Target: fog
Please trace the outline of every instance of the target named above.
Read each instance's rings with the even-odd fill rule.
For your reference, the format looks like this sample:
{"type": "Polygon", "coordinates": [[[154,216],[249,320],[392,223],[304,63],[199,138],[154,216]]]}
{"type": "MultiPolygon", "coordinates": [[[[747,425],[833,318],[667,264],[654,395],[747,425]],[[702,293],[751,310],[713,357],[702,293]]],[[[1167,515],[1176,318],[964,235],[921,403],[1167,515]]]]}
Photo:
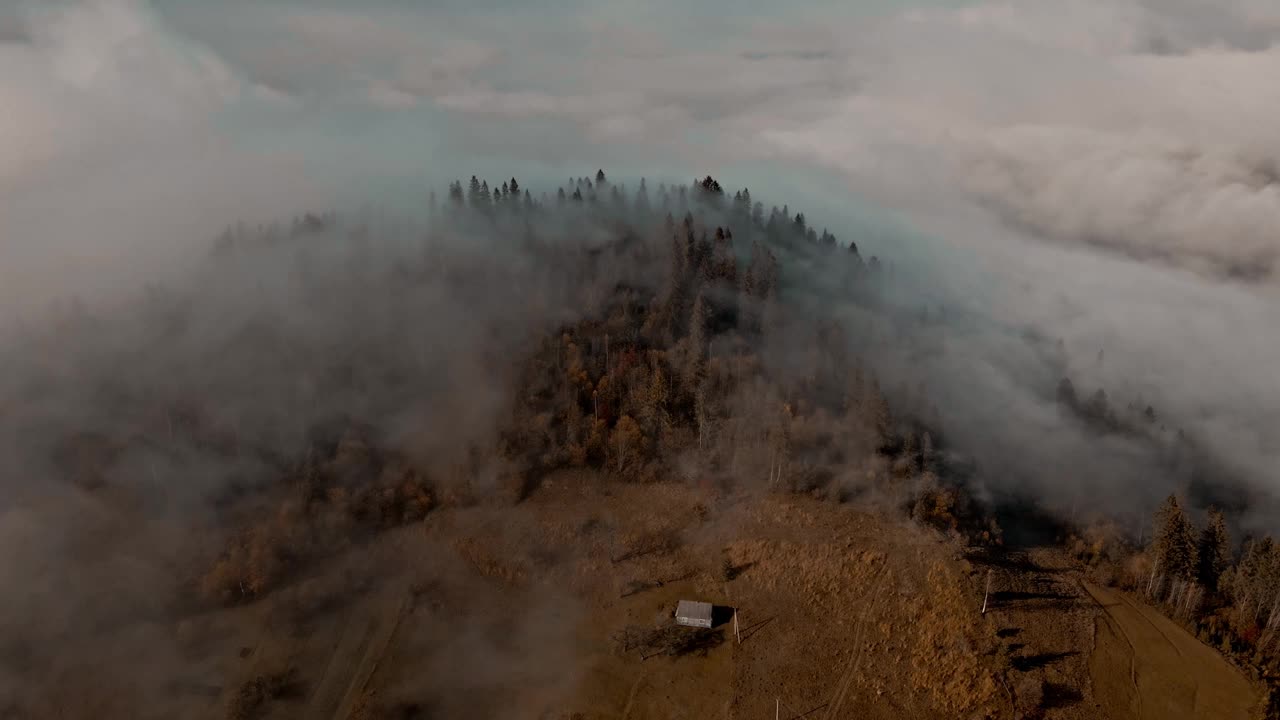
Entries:
{"type": "MultiPolygon", "coordinates": [[[[189,3],[136,0],[74,0],[0,7],[0,277],[1,443],[0,579],[19,590],[4,626],[6,663],[22,661],[33,645],[169,612],[151,592],[186,555],[205,547],[191,536],[225,531],[213,498],[270,481],[262,456],[306,453],[309,426],[341,417],[379,418],[376,433],[443,469],[492,436],[508,408],[513,358],[528,340],[574,318],[584,266],[548,264],[471,228],[450,226],[435,237],[437,281],[405,288],[386,280],[425,265],[428,191],[443,201],[450,180],[518,178],[536,197],[601,166],[630,189],[707,175],[805,216],[886,263],[881,305],[849,303],[836,277],[806,258],[780,258],[801,304],[848,323],[853,351],[877,369],[896,406],[937,419],[951,449],[975,459],[974,492],[987,501],[1032,500],[1073,518],[1104,511],[1140,528],[1159,498],[1173,490],[1231,507],[1236,528],[1275,532],[1280,404],[1273,368],[1280,366],[1280,148],[1272,132],[1280,105],[1266,81],[1280,71],[1280,12],[1260,0],[1078,2],[1069,11],[1047,0],[874,3],[857,10],[819,1],[785,13],[762,4],[658,3],[643,11],[620,3],[364,3],[189,3]],[[130,449],[110,463],[112,498],[96,498],[58,480],[57,443],[68,435],[129,437],[130,449]],[[1065,374],[1083,399],[1102,387],[1115,408],[1152,406],[1159,419],[1151,439],[1097,434],[1060,407],[1054,391],[1065,374]],[[319,232],[304,253],[288,242],[211,256],[218,233],[238,222],[256,228],[328,209],[343,214],[342,231],[319,232]],[[233,460],[167,440],[175,419],[141,409],[198,405],[216,431],[252,441],[258,460],[233,460]],[[341,360],[350,368],[341,393],[317,393],[319,370],[341,360]],[[1210,462],[1169,462],[1179,429],[1210,462]]],[[[644,268],[594,266],[602,278],[645,282],[644,268]]],[[[567,240],[585,254],[592,232],[574,225],[567,240]]]]}

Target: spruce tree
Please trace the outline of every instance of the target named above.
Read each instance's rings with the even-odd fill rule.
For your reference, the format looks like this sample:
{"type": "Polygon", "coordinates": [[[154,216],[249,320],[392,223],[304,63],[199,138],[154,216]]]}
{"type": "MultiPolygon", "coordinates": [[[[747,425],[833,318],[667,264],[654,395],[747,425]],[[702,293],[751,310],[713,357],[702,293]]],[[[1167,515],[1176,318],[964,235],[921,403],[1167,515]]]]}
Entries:
{"type": "Polygon", "coordinates": [[[1058,403],[1069,408],[1074,408],[1077,404],[1077,397],[1074,386],[1069,378],[1063,377],[1060,381],[1057,387],[1056,396],[1058,403]]]}
{"type": "Polygon", "coordinates": [[[936,456],[933,439],[930,432],[926,431],[921,435],[920,453],[921,465],[924,472],[933,472],[936,468],[936,456]]]}
{"type": "Polygon", "coordinates": [[[640,184],[635,197],[634,203],[637,214],[643,217],[647,217],[650,211],[650,206],[645,178],[641,178],[640,184]]]}
{"type": "Polygon", "coordinates": [[[1154,548],[1156,561],[1158,565],[1157,572],[1166,576],[1190,579],[1195,578],[1196,562],[1196,543],[1193,527],[1175,495],[1171,494],[1156,512],[1154,527],[1154,548]]]}
{"type": "Polygon", "coordinates": [[[710,310],[708,302],[703,294],[699,293],[693,305],[688,326],[688,353],[682,379],[683,386],[691,395],[701,383],[706,372],[707,345],[709,332],[710,310]]]}
{"type": "Polygon", "coordinates": [[[884,452],[892,448],[894,440],[894,426],[888,402],[881,391],[878,382],[873,381],[867,395],[863,410],[867,426],[871,429],[877,452],[884,452]]]}
{"type": "Polygon", "coordinates": [[[1210,508],[1208,515],[1208,522],[1201,534],[1199,543],[1197,576],[1201,585],[1210,592],[1217,592],[1220,579],[1229,566],[1230,562],[1229,540],[1225,518],[1221,512],[1215,508],[1210,508]]]}

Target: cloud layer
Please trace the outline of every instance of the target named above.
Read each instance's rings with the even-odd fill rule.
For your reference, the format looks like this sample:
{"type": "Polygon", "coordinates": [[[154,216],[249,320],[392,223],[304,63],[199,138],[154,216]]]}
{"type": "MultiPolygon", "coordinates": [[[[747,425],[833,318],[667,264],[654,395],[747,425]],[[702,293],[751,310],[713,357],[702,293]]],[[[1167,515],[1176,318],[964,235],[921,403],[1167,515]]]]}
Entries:
{"type": "Polygon", "coordinates": [[[1268,82],[1280,69],[1280,10],[1264,0],[1086,0],[1068,7],[1046,0],[848,4],[808,1],[803,12],[779,13],[767,3],[509,3],[346,3],[89,0],[0,9],[0,299],[7,311],[35,308],[65,293],[137,287],[197,250],[227,221],[281,219],[305,209],[388,199],[389,181],[418,203],[426,185],[476,173],[558,182],[602,166],[637,175],[714,173],[810,212],[821,226],[850,220],[851,195],[899,218],[912,232],[884,229],[859,244],[901,262],[915,289],[983,318],[990,327],[952,360],[959,384],[967,367],[999,389],[1020,372],[993,333],[1025,327],[1068,344],[1085,385],[1132,386],[1204,435],[1259,485],[1271,486],[1280,446],[1273,415],[1280,402],[1268,369],[1280,362],[1275,309],[1280,267],[1280,144],[1272,131],[1280,103],[1268,82]]]}
{"type": "Polygon", "coordinates": [[[822,162],[900,205],[919,203],[920,175],[931,174],[954,198],[977,206],[1041,239],[1091,247],[1225,277],[1273,282],[1280,239],[1257,229],[1280,220],[1279,149],[1268,128],[1280,105],[1265,81],[1280,69],[1280,11],[1259,0],[1083,2],[1068,9],[1046,0],[989,1],[944,8],[917,1],[856,12],[813,2],[801,21],[709,2],[682,9],[662,3],[643,12],[623,5],[445,6],[430,10],[384,0],[358,12],[327,5],[235,5],[230,13],[175,5],[170,10],[173,26],[211,47],[254,83],[319,104],[354,103],[389,112],[431,108],[479,122],[521,124],[522,135],[553,134],[547,127],[572,127],[587,144],[628,146],[636,155],[656,147],[707,163],[748,155],[822,162]]]}

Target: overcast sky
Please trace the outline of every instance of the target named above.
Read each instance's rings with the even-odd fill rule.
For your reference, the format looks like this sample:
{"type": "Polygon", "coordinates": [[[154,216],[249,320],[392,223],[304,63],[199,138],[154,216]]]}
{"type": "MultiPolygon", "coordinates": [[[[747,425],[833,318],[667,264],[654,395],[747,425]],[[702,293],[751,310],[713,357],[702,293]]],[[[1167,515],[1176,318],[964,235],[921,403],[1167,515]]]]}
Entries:
{"type": "Polygon", "coordinates": [[[708,173],[809,213],[817,222],[912,268],[998,322],[1039,327],[1089,356],[1105,346],[1112,361],[1096,374],[1162,387],[1168,405],[1199,423],[1266,483],[1280,457],[1280,399],[1272,368],[1279,367],[1280,121],[1280,5],[1271,0],[768,1],[402,0],[43,1],[0,5],[0,303],[19,314],[64,293],[126,289],[163,275],[230,221],[280,219],[304,210],[374,203],[403,208],[452,178],[521,176],[536,187],[605,167],[618,176],[685,179],[708,173]]]}

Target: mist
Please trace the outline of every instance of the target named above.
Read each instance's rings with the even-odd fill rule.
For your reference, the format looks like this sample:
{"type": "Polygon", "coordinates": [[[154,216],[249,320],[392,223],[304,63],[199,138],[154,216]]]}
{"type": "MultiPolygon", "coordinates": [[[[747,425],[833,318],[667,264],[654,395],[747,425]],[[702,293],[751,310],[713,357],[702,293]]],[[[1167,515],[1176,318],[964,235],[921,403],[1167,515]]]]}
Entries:
{"type": "MultiPolygon", "coordinates": [[[[1194,506],[1225,505],[1240,530],[1277,531],[1275,468],[1280,461],[1278,237],[1280,148],[1268,132],[1280,110],[1264,81],[1277,71],[1280,14],[1261,1],[1083,3],[1068,13],[1050,2],[880,3],[856,11],[814,1],[798,21],[766,8],[660,4],[648,10],[563,3],[414,6],[385,0],[358,12],[329,4],[91,0],[0,9],[0,418],[0,578],[16,591],[3,635],[5,662],[63,673],[111,662],[105,641],[153,649],[156,672],[182,651],[156,628],[181,600],[184,561],[213,553],[250,510],[226,502],[264,490],[315,443],[314,429],[356,421],[425,472],[446,477],[499,434],[510,414],[519,365],[538,339],[582,318],[581,308],[613,284],[656,285],[656,268],[593,258],[606,231],[598,220],[532,226],[568,263],[511,240],[527,231],[443,221],[448,183],[475,175],[497,185],[514,175],[537,198],[601,166],[631,193],[708,174],[830,230],[884,264],[874,303],[850,300],[843,276],[812,256],[780,253],[783,277],[799,306],[845,324],[850,354],[874,369],[896,410],[932,422],[949,450],[972,464],[968,487],[988,504],[1032,502],[1077,522],[1110,515],[1139,532],[1158,500],[1172,491],[1191,494],[1194,506]],[[1099,389],[1133,432],[1102,432],[1063,407],[1055,393],[1066,376],[1083,403],[1099,389]],[[63,664],[38,649],[78,638],[63,664]],[[510,33],[513,11],[528,30],[510,33]]],[[[496,493],[506,468],[496,461],[474,472],[496,493]]],[[[804,367],[800,350],[784,346],[771,359],[780,367],[804,367]]]]}

